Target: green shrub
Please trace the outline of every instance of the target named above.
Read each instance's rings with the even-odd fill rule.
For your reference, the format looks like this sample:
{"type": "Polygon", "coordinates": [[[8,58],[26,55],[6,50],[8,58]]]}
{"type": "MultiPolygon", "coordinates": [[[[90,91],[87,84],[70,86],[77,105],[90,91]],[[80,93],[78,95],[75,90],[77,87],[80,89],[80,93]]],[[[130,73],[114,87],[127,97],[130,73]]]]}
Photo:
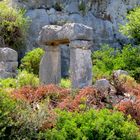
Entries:
{"type": "Polygon", "coordinates": [[[9,6],[7,1],[5,0],[0,2],[0,37],[4,45],[11,47],[14,49],[16,49],[22,46],[25,38],[27,27],[28,29],[29,20],[26,18],[24,16],[25,11],[23,10],[17,10],[9,6]]]}
{"type": "Polygon", "coordinates": [[[14,113],[16,106],[16,105],[15,101],[10,98],[7,92],[6,94],[5,91],[0,89],[0,139],[7,139],[7,136],[8,138],[11,132],[12,127],[16,126],[15,125],[15,123],[12,117],[14,113]]]}
{"type": "Polygon", "coordinates": [[[126,18],[127,18],[128,22],[124,25],[121,25],[120,28],[120,32],[121,32],[125,35],[131,38],[134,38],[139,45],[140,41],[140,7],[135,8],[134,10],[130,11],[126,18]]]}
{"type": "Polygon", "coordinates": [[[71,87],[71,83],[70,79],[61,79],[61,81],[60,86],[66,88],[70,88],[71,87]]]}
{"type": "Polygon", "coordinates": [[[19,88],[25,86],[31,86],[35,87],[39,85],[39,78],[35,75],[31,73],[28,73],[28,72],[24,70],[25,71],[20,71],[16,78],[14,79],[15,78],[0,79],[0,84],[1,88],[5,89],[6,88],[19,88]]]}
{"type": "Polygon", "coordinates": [[[29,72],[33,72],[34,74],[38,74],[39,72],[39,67],[40,61],[45,52],[42,50],[44,49],[38,48],[35,49],[29,52],[25,55],[21,61],[21,66],[19,66],[23,69],[24,69],[29,72]]]}
{"type": "Polygon", "coordinates": [[[17,80],[17,79],[12,78],[8,78],[6,79],[0,79],[0,86],[3,88],[16,88],[18,83],[17,80]]]}
{"type": "Polygon", "coordinates": [[[39,130],[46,121],[49,116],[47,107],[47,102],[43,103],[38,104],[39,108],[35,110],[32,105],[29,104],[22,101],[17,101],[11,98],[10,95],[3,90],[0,90],[0,139],[5,140],[28,139],[36,138],[39,130]]]}
{"type": "Polygon", "coordinates": [[[73,113],[65,111],[60,111],[59,114],[58,120],[55,127],[51,130],[48,130],[46,133],[42,134],[42,138],[44,136],[45,139],[54,140],[101,140],[105,139],[110,140],[120,140],[118,139],[127,140],[137,140],[140,138],[138,134],[139,128],[137,127],[135,122],[129,121],[131,120],[126,118],[119,112],[112,112],[108,110],[105,109],[100,111],[92,110],[83,113],[79,113],[75,112],[73,113]]]}
{"type": "Polygon", "coordinates": [[[39,78],[35,75],[31,73],[29,73],[26,71],[23,71],[19,72],[19,73],[17,77],[18,87],[28,86],[32,86],[35,87],[39,85],[39,78]]]}
{"type": "Polygon", "coordinates": [[[14,140],[15,140],[14,137],[15,137],[20,140],[20,139],[24,139],[29,140],[38,138],[37,137],[38,133],[43,126],[43,124],[47,123],[48,119],[50,116],[50,114],[47,107],[48,103],[47,101],[42,102],[44,103],[36,104],[32,105],[26,102],[21,101],[21,102],[18,103],[17,112],[16,116],[15,117],[16,122],[17,120],[17,125],[15,130],[11,135],[13,139],[14,140]]]}
{"type": "Polygon", "coordinates": [[[129,46],[131,45],[124,46],[122,50],[115,49],[110,47],[106,45],[107,46],[103,46],[100,50],[96,51],[92,54],[93,64],[93,68],[94,78],[97,79],[101,78],[102,77],[109,77],[113,70],[117,70],[120,69],[128,71],[130,74],[132,76],[137,80],[139,81],[140,79],[140,70],[139,72],[140,66],[140,48],[139,46],[135,47],[129,46]]]}

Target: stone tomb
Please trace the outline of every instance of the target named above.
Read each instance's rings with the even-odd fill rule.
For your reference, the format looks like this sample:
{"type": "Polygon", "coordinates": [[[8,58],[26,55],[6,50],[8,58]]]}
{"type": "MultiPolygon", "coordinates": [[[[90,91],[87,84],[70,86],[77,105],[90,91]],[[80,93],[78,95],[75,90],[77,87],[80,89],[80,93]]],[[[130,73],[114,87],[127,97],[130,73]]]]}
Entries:
{"type": "Polygon", "coordinates": [[[50,83],[56,84],[60,83],[61,77],[61,55],[60,46],[63,44],[69,44],[70,48],[70,76],[72,83],[72,88],[81,88],[83,87],[92,85],[92,66],[91,53],[90,46],[91,48],[93,44],[92,42],[93,32],[92,28],[89,27],[82,24],[74,23],[68,23],[62,26],[50,25],[48,25],[44,26],[41,31],[38,40],[41,45],[46,45],[46,49],[45,47],[46,52],[42,59],[40,63],[40,68],[39,75],[41,84],[52,84],[50,83]]]}

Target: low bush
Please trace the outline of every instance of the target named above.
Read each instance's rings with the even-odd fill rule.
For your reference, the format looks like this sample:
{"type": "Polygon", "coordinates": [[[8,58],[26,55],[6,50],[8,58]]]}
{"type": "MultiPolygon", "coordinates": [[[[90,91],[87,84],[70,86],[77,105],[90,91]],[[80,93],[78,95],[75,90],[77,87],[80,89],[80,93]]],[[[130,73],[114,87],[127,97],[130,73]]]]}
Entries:
{"type": "Polygon", "coordinates": [[[6,79],[0,79],[0,84],[1,88],[16,88],[18,83],[17,80],[17,79],[12,78],[8,78],[6,79]]]}
{"type": "Polygon", "coordinates": [[[16,88],[19,88],[25,86],[30,86],[35,87],[39,85],[39,78],[35,75],[31,73],[28,73],[28,72],[24,70],[25,71],[19,71],[19,72],[16,78],[14,79],[15,78],[0,79],[0,84],[1,88],[14,88],[12,89],[16,88]]]}
{"type": "Polygon", "coordinates": [[[70,88],[71,87],[71,83],[70,79],[61,79],[61,81],[60,86],[64,88],[70,88]]]}
{"type": "Polygon", "coordinates": [[[103,140],[101,139],[116,140],[120,139],[127,140],[133,140],[133,139],[137,140],[140,138],[138,133],[139,129],[136,125],[136,123],[131,121],[127,118],[122,115],[122,113],[118,112],[112,112],[108,110],[105,109],[100,111],[96,111],[92,109],[86,112],[81,113],[77,113],[77,112],[72,113],[65,111],[59,111],[58,114],[59,114],[56,125],[52,130],[49,130],[44,133],[40,134],[40,137],[51,140],[57,139],[58,140],[75,140],[73,139],[82,140],[103,140]]]}
{"type": "Polygon", "coordinates": [[[39,66],[41,59],[45,52],[42,50],[44,49],[38,48],[35,49],[29,52],[23,57],[21,61],[21,65],[20,68],[25,70],[31,73],[32,72],[37,75],[38,75],[39,71],[39,66]]]}
{"type": "Polygon", "coordinates": [[[35,87],[29,86],[23,87],[14,91],[13,92],[13,96],[17,98],[15,99],[19,99],[24,100],[31,103],[33,102],[37,102],[42,100],[46,98],[50,101],[50,104],[54,107],[61,101],[65,98],[70,94],[70,90],[64,89],[59,87],[55,85],[47,85],[45,86],[41,86],[35,87]]]}
{"type": "Polygon", "coordinates": [[[139,31],[140,27],[140,7],[138,7],[130,11],[129,12],[126,18],[127,18],[128,22],[124,25],[121,25],[120,28],[120,32],[122,32],[122,33],[130,38],[135,39],[135,43],[140,44],[140,29],[139,31]]]}
{"type": "Polygon", "coordinates": [[[118,110],[123,112],[126,116],[129,115],[131,115],[132,118],[136,120],[137,124],[140,125],[140,99],[136,99],[136,101],[134,102],[130,100],[126,101],[123,101],[121,102],[117,105],[116,106],[118,110]]]}
{"type": "Polygon", "coordinates": [[[94,79],[107,78],[109,78],[113,70],[117,70],[120,69],[128,71],[132,77],[133,76],[137,81],[140,81],[140,70],[139,72],[140,66],[140,48],[139,46],[135,47],[129,46],[131,45],[125,46],[124,46],[122,50],[115,49],[110,47],[106,45],[107,46],[103,46],[100,50],[95,51],[92,56],[93,62],[93,67],[94,79]]]}
{"type": "Polygon", "coordinates": [[[16,102],[10,98],[10,97],[4,90],[0,89],[0,139],[5,139],[9,138],[10,134],[11,136],[11,131],[12,127],[15,127],[16,126],[16,122],[14,121],[13,117],[12,117],[15,112],[16,104],[16,102]]]}
{"type": "Polygon", "coordinates": [[[43,130],[51,128],[55,123],[55,117],[56,117],[55,113],[48,109],[48,101],[46,100],[43,101],[45,102],[41,102],[37,104],[30,104],[26,102],[22,101],[21,100],[18,104],[18,107],[16,107],[17,115],[16,113],[15,120],[17,121],[17,125],[14,132],[13,131],[11,137],[13,140],[16,139],[26,139],[28,140],[33,139],[37,139],[38,133],[39,131],[43,131],[43,130]]]}
{"type": "Polygon", "coordinates": [[[76,92],[74,96],[72,96],[72,92],[71,90],[71,94],[66,97],[63,101],[58,104],[58,107],[62,109],[65,109],[71,111],[81,111],[85,110],[84,111],[89,109],[90,108],[101,108],[105,107],[102,101],[102,99],[106,98],[105,97],[104,94],[102,94],[95,89],[96,88],[90,87],[86,87],[76,92]]]}
{"type": "Polygon", "coordinates": [[[14,49],[19,49],[23,44],[25,37],[27,29],[28,29],[29,21],[28,19],[24,17],[25,11],[23,10],[17,10],[9,6],[7,1],[5,0],[4,1],[0,1],[0,36],[1,40],[0,44],[4,47],[5,46],[12,47],[14,49]]]}
{"type": "Polygon", "coordinates": [[[28,72],[24,70],[20,72],[19,73],[17,77],[18,87],[29,86],[35,87],[39,85],[39,78],[35,75],[31,73],[28,73],[28,72]]]}

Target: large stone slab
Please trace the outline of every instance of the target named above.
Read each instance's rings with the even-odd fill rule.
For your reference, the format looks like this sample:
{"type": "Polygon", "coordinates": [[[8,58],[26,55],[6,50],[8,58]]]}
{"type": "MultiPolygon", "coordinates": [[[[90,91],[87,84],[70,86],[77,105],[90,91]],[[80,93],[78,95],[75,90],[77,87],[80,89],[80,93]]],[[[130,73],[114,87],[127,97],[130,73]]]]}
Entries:
{"type": "Polygon", "coordinates": [[[76,48],[71,48],[70,51],[70,69],[72,85],[73,88],[81,88],[83,87],[92,85],[92,66],[91,55],[91,51],[89,50],[84,50],[79,48],[75,49],[76,48]]]}
{"type": "Polygon", "coordinates": [[[40,63],[40,68],[39,73],[40,83],[43,84],[56,84],[60,83],[61,77],[61,63],[60,48],[59,46],[48,46],[48,48],[40,63]]]}
{"type": "Polygon", "coordinates": [[[45,45],[56,46],[60,44],[60,40],[58,36],[58,32],[62,27],[61,26],[53,25],[47,25],[43,27],[39,34],[38,41],[41,45],[45,45]]]}
{"type": "Polygon", "coordinates": [[[66,38],[71,41],[76,40],[85,40],[89,41],[93,40],[93,30],[92,28],[87,26],[83,24],[77,23],[66,23],[58,33],[59,38],[62,39],[66,38]]]}
{"type": "Polygon", "coordinates": [[[90,41],[94,39],[92,39],[93,35],[93,31],[92,28],[89,27],[85,25],[77,23],[66,23],[66,24],[61,27],[62,26],[50,25],[44,26],[41,31],[38,39],[39,43],[43,45],[51,45],[53,46],[61,44],[67,44],[71,41],[76,40],[85,40],[90,41]]]}

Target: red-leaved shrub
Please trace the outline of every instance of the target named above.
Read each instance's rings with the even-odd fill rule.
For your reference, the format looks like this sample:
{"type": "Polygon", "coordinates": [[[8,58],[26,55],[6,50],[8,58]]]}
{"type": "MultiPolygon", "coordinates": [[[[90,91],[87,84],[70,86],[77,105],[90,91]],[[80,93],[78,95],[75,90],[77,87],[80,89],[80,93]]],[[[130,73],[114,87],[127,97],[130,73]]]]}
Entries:
{"type": "Polygon", "coordinates": [[[66,99],[64,99],[59,105],[58,103],[58,107],[60,107],[62,109],[68,109],[69,111],[80,110],[80,105],[83,104],[87,107],[94,107],[101,108],[105,105],[104,104],[102,101],[103,97],[104,99],[104,94],[102,94],[95,89],[96,88],[90,87],[86,87],[82,89],[77,93],[77,94],[73,100],[69,95],[66,99]]]}
{"type": "Polygon", "coordinates": [[[131,115],[132,118],[136,120],[137,124],[139,124],[140,126],[140,99],[138,99],[134,102],[130,101],[122,101],[118,106],[117,104],[117,108],[118,110],[123,112],[123,113],[127,115],[131,115]]]}
{"type": "Polygon", "coordinates": [[[49,98],[53,101],[54,100],[60,100],[60,101],[64,98],[69,94],[70,94],[70,90],[69,89],[65,89],[52,84],[49,85],[36,87],[34,88],[30,86],[24,87],[21,88],[13,91],[12,96],[16,98],[17,99],[25,100],[26,101],[30,102],[30,103],[39,101],[40,100],[45,98],[46,97],[51,97],[49,98]]]}

